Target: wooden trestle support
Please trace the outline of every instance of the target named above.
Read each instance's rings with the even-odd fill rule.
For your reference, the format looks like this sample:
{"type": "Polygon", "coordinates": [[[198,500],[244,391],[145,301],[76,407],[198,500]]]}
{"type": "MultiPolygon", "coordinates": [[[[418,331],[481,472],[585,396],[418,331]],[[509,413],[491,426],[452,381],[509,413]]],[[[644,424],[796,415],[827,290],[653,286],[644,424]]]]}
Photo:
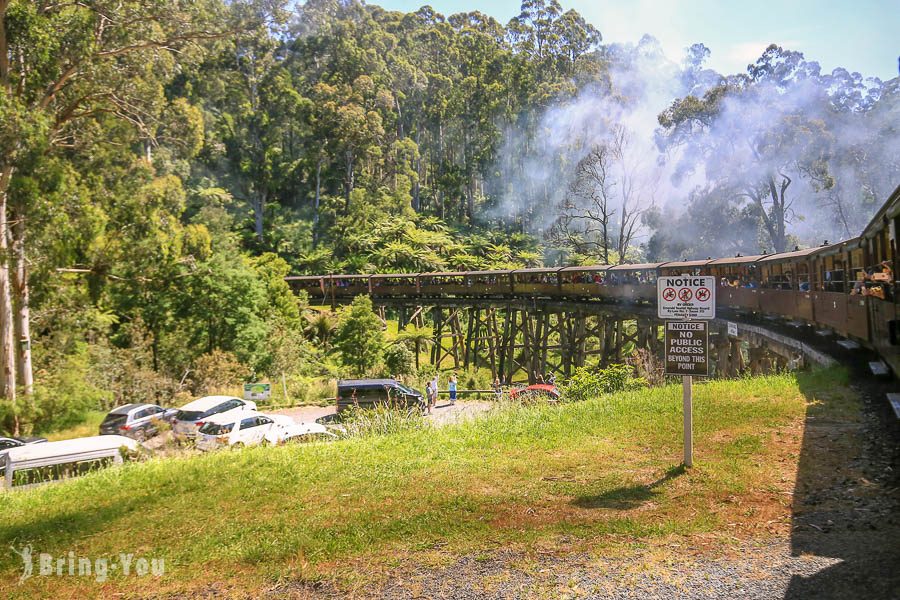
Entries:
{"type": "MultiPolygon", "coordinates": [[[[588,365],[602,367],[626,361],[636,349],[645,349],[652,357],[661,358],[663,342],[663,323],[645,310],[630,313],[626,310],[588,308],[530,301],[514,303],[403,304],[377,307],[382,319],[396,318],[401,330],[411,325],[421,329],[429,319],[432,328],[430,355],[430,363],[439,369],[489,368],[493,377],[498,377],[505,383],[513,381],[535,382],[538,375],[556,374],[568,378],[576,368],[588,365]]],[[[761,373],[798,365],[801,357],[754,335],[727,336],[725,322],[714,322],[710,330],[710,376],[734,377],[746,372],[761,373]]]]}

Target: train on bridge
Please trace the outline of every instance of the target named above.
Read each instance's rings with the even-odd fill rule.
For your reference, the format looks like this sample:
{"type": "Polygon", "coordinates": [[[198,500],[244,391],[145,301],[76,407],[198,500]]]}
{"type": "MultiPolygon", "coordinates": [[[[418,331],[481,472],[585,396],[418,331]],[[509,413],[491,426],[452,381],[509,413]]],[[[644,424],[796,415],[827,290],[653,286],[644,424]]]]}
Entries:
{"type": "Polygon", "coordinates": [[[416,299],[427,305],[429,300],[456,298],[518,299],[525,298],[544,298],[585,302],[656,303],[656,277],[668,275],[712,275],[717,280],[716,301],[718,308],[774,315],[828,329],[876,350],[895,372],[900,374],[900,329],[897,288],[893,274],[898,270],[897,235],[900,228],[900,190],[899,186],[858,237],[821,246],[772,254],[654,263],[533,268],[513,270],[395,274],[334,274],[315,276],[290,276],[286,278],[294,290],[305,290],[311,298],[335,304],[365,293],[376,299],[416,299]]]}

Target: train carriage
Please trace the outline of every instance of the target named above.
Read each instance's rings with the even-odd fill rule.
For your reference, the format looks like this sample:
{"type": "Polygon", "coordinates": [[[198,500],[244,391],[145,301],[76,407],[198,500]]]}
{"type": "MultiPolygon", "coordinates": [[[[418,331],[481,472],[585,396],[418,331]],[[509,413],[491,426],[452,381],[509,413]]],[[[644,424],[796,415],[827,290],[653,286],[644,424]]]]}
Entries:
{"type": "Polygon", "coordinates": [[[716,259],[707,263],[705,269],[708,274],[716,278],[717,284],[716,300],[717,306],[754,311],[760,310],[760,290],[759,261],[769,255],[764,254],[744,256],[738,255],[734,257],[716,259]]]}
{"type": "Polygon", "coordinates": [[[656,282],[659,268],[663,263],[640,263],[638,264],[624,264],[610,267],[607,272],[607,284],[609,288],[610,297],[619,299],[635,301],[656,301],[656,282]]]}
{"type": "Polygon", "coordinates": [[[374,297],[409,297],[419,295],[418,275],[414,274],[379,274],[371,276],[371,292],[374,297]]]}
{"type": "Polygon", "coordinates": [[[512,279],[513,293],[531,296],[558,296],[560,292],[559,287],[559,278],[558,274],[559,268],[530,268],[511,271],[512,279]]]}
{"type": "Polygon", "coordinates": [[[660,276],[695,275],[705,275],[706,271],[705,267],[712,259],[708,258],[703,260],[681,261],[674,261],[660,264],[658,271],[660,276]]]}
{"type": "Polygon", "coordinates": [[[559,270],[558,275],[560,282],[560,292],[563,296],[575,298],[588,298],[603,297],[608,295],[605,284],[606,273],[610,266],[606,265],[596,265],[592,266],[584,266],[566,267],[559,270]]]}
{"type": "Polygon", "coordinates": [[[327,295],[333,299],[338,298],[351,298],[358,295],[371,294],[370,281],[371,275],[361,274],[351,274],[349,275],[342,274],[338,275],[330,275],[325,282],[327,295]]]}
{"type": "Polygon", "coordinates": [[[289,276],[284,279],[294,292],[304,291],[307,293],[311,303],[324,302],[327,300],[326,287],[325,281],[327,277],[319,276],[289,276]]]}
{"type": "Polygon", "coordinates": [[[813,287],[811,261],[812,255],[821,248],[815,247],[769,255],[758,260],[761,283],[759,294],[759,308],[764,312],[782,315],[794,319],[801,319],[812,322],[814,320],[812,291],[813,287]]]}
{"type": "Polygon", "coordinates": [[[500,296],[512,293],[512,281],[511,277],[512,271],[508,270],[492,270],[490,271],[478,271],[468,272],[466,276],[466,281],[470,295],[482,297],[500,296]]]}
{"type": "Polygon", "coordinates": [[[419,286],[420,294],[428,297],[437,297],[449,295],[454,296],[465,296],[469,294],[469,291],[466,278],[467,272],[436,272],[434,273],[422,273],[418,275],[419,286]]]}

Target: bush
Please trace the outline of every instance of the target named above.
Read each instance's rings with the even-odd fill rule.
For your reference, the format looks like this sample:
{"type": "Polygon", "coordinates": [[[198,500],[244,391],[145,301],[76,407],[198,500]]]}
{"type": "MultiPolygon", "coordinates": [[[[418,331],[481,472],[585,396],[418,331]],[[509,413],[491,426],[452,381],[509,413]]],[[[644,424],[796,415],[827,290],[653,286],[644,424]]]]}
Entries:
{"type": "Polygon", "coordinates": [[[352,376],[364,376],[373,370],[381,362],[384,342],[384,335],[381,321],[374,312],[371,300],[368,296],[357,296],[349,307],[345,307],[341,311],[335,335],[335,347],[340,351],[342,362],[352,376]]]}
{"type": "Polygon", "coordinates": [[[200,396],[226,392],[242,384],[249,375],[249,369],[240,362],[235,354],[219,350],[215,350],[201,356],[195,360],[190,376],[191,388],[194,394],[200,396]]]}
{"type": "Polygon", "coordinates": [[[634,389],[647,386],[647,382],[642,378],[633,378],[633,367],[622,364],[612,364],[608,368],[592,371],[585,367],[579,367],[563,386],[563,395],[566,400],[579,401],[594,398],[602,394],[634,389]]]}
{"type": "Polygon", "coordinates": [[[390,345],[384,352],[384,362],[387,375],[392,377],[396,375],[407,376],[415,375],[416,371],[414,363],[415,359],[414,353],[403,343],[390,345]]]}
{"type": "Polygon", "coordinates": [[[374,435],[388,435],[408,431],[423,429],[429,426],[420,411],[416,409],[400,409],[382,405],[378,405],[373,408],[362,409],[358,408],[351,408],[341,413],[341,424],[344,430],[343,435],[347,437],[360,437],[374,435]]]}
{"type": "MultiPolygon", "coordinates": [[[[336,391],[334,381],[317,377],[309,377],[297,375],[286,378],[289,402],[294,405],[316,405],[323,406],[333,402],[336,391]]],[[[280,393],[273,393],[273,402],[281,404],[283,400],[280,393]]]]}

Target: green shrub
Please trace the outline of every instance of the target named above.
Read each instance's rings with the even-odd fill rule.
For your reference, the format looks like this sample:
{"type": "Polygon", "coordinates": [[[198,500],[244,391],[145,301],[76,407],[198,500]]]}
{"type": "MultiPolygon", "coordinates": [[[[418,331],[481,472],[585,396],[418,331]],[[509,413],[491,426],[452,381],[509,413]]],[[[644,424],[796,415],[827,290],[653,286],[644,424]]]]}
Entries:
{"type": "Polygon", "coordinates": [[[388,376],[402,375],[406,376],[415,374],[415,357],[413,352],[404,344],[393,344],[387,347],[384,352],[384,358],[385,368],[388,376]]]}
{"type": "Polygon", "coordinates": [[[373,408],[351,408],[341,413],[341,424],[344,429],[344,437],[359,437],[375,435],[387,435],[423,429],[429,426],[420,411],[415,408],[407,409],[378,405],[373,408]]]}
{"type": "Polygon", "coordinates": [[[579,367],[563,386],[564,399],[578,401],[594,398],[602,394],[635,389],[648,386],[645,379],[633,377],[633,367],[622,364],[612,364],[608,368],[592,371],[585,367],[579,367]]]}
{"type": "Polygon", "coordinates": [[[334,337],[335,347],[340,351],[342,363],[351,376],[364,376],[371,371],[381,362],[384,343],[384,335],[381,321],[374,312],[371,300],[368,296],[357,296],[350,306],[342,308],[338,320],[338,324],[334,337]]]}

